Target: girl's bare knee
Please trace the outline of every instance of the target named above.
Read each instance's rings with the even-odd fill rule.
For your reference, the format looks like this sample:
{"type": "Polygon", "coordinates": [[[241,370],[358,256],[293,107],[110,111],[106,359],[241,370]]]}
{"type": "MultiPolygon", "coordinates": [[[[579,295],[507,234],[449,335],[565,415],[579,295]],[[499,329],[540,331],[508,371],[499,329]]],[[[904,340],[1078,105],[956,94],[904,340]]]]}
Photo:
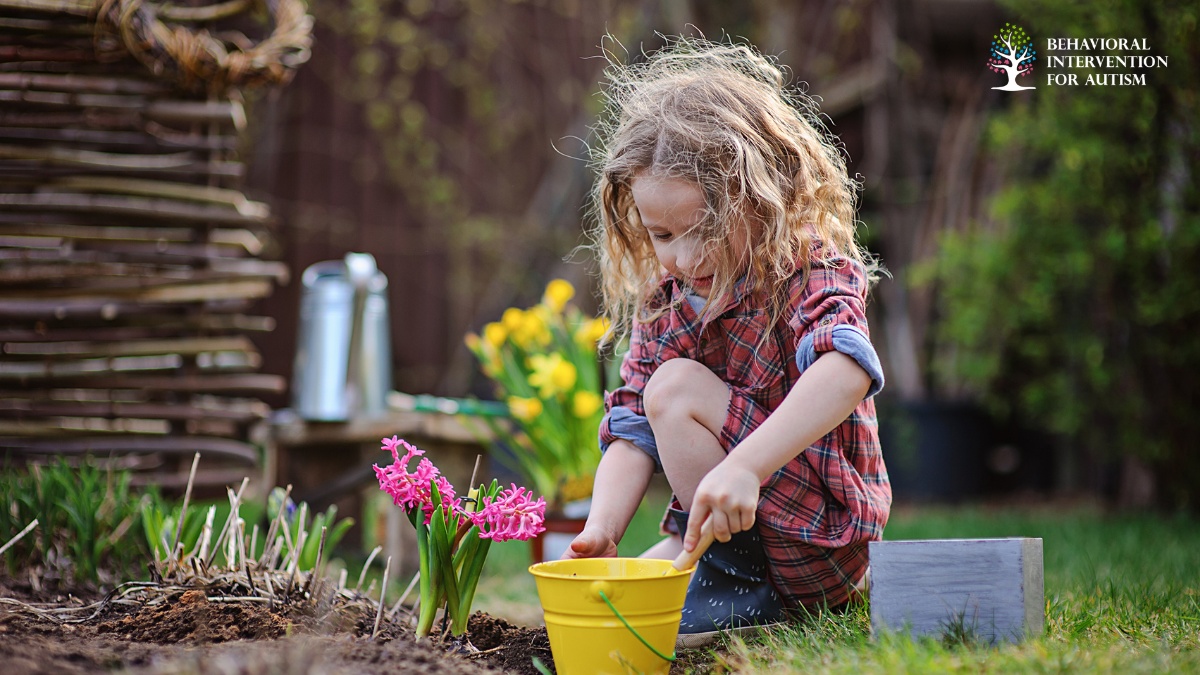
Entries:
{"type": "Polygon", "coordinates": [[[647,416],[652,419],[664,417],[671,414],[694,416],[697,411],[697,403],[702,399],[702,395],[708,388],[719,387],[724,391],[725,386],[714,373],[701,363],[690,359],[678,358],[663,362],[651,376],[643,392],[643,401],[647,416]]]}

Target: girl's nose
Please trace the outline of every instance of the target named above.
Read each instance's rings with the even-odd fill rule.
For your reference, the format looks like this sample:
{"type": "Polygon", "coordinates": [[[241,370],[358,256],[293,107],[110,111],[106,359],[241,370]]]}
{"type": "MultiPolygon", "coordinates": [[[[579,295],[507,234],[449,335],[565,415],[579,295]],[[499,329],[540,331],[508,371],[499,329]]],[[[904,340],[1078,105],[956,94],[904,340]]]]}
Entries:
{"type": "Polygon", "coordinates": [[[685,272],[689,272],[696,266],[697,260],[695,247],[689,243],[680,243],[675,252],[675,261],[676,267],[685,272]]]}

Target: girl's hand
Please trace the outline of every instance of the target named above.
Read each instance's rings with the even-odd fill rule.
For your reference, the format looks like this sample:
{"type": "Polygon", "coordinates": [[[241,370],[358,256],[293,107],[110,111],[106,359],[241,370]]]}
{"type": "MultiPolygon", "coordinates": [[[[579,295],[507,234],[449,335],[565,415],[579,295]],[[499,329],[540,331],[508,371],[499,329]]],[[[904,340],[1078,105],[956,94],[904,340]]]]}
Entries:
{"type": "Polygon", "coordinates": [[[706,475],[698,485],[691,507],[686,535],[683,544],[685,551],[692,551],[700,537],[701,526],[711,514],[713,535],[717,541],[728,542],[733,534],[750,529],[754,525],[759,495],[760,481],[755,472],[727,458],[706,475]]]}
{"type": "Polygon", "coordinates": [[[590,558],[603,557],[617,557],[617,545],[610,535],[604,532],[601,528],[585,526],[584,530],[574,539],[563,554],[562,559],[590,558]]]}

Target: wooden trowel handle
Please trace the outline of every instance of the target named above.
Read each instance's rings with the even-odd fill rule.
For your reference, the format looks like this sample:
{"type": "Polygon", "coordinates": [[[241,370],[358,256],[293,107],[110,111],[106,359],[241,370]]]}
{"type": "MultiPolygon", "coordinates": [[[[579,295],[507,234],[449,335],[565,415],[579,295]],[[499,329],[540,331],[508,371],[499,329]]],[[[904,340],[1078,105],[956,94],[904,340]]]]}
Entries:
{"type": "MultiPolygon", "coordinates": [[[[701,527],[700,538],[695,547],[692,551],[682,551],[673,563],[673,567],[677,570],[684,571],[692,568],[713,542],[714,538],[712,527],[711,515],[705,519],[701,527]]],[[[681,533],[681,536],[686,533],[681,533]]]]}

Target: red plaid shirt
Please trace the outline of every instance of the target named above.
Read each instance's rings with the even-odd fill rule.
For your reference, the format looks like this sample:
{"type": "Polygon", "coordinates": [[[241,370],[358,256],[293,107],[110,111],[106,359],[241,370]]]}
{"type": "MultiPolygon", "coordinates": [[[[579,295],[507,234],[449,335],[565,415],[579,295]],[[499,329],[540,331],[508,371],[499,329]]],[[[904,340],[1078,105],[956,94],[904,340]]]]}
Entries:
{"type": "MultiPolygon", "coordinates": [[[[733,297],[716,317],[704,324],[685,297],[686,290],[671,276],[665,276],[651,302],[653,307],[671,307],[651,323],[636,323],[621,371],[625,385],[606,396],[606,410],[621,406],[645,416],[641,392],[659,364],[674,358],[688,358],[704,364],[731,387],[731,402],[720,440],[727,452],[750,434],[778,407],[800,376],[795,354],[802,339],[812,332],[816,353],[831,351],[833,326],[849,324],[869,335],[865,314],[867,282],[863,267],[850,259],[833,259],[827,266],[815,262],[805,284],[798,271],[789,290],[789,302],[778,322],[771,327],[763,296],[745,294],[744,282],[735,286],[733,297]]],[[[873,398],[862,401],[844,422],[768,478],[760,489],[757,520],[773,583],[791,606],[843,605],[867,568],[867,542],[881,539],[893,496],[881,453],[873,398]]],[[[602,444],[615,441],[605,416],[600,432],[602,444]]]]}

